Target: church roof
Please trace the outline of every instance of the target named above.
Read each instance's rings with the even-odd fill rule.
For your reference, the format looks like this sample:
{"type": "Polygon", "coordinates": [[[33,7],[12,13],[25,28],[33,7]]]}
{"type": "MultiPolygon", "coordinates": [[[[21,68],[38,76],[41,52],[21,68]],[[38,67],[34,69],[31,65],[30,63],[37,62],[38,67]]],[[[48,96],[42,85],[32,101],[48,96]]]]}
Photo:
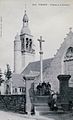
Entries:
{"type": "Polygon", "coordinates": [[[17,33],[15,37],[15,40],[20,41],[20,37],[18,33],[17,33]]]}
{"type": "Polygon", "coordinates": [[[26,34],[31,35],[31,31],[30,31],[29,27],[25,26],[23,27],[22,27],[20,35],[21,33],[21,35],[26,34]]]}
{"type": "Polygon", "coordinates": [[[12,86],[15,87],[25,87],[24,80],[21,74],[13,74],[12,77],[12,86]]]}
{"type": "Polygon", "coordinates": [[[27,13],[26,15],[26,11],[25,9],[25,13],[23,17],[23,26],[21,30],[21,34],[20,32],[21,35],[26,34],[32,35],[31,34],[31,32],[28,26],[29,19],[28,18],[27,13]]]}
{"type": "MultiPolygon", "coordinates": [[[[40,72],[40,61],[34,61],[36,62],[32,62],[28,64],[28,65],[22,72],[23,75],[26,75],[30,73],[30,71],[33,71],[40,72]]],[[[48,67],[50,67],[50,63],[52,62],[53,58],[49,58],[51,59],[47,59],[43,60],[43,71],[48,67]]]]}
{"type": "MultiPolygon", "coordinates": [[[[28,64],[26,68],[25,68],[21,74],[13,74],[12,77],[12,86],[15,87],[25,87],[23,76],[25,75],[30,76],[34,76],[39,75],[40,71],[40,61],[34,61],[36,62],[32,62],[28,64]]],[[[47,59],[43,60],[43,70],[44,72],[46,68],[49,67],[50,67],[51,61],[52,63],[53,58],[49,58],[51,59],[47,59]]]]}

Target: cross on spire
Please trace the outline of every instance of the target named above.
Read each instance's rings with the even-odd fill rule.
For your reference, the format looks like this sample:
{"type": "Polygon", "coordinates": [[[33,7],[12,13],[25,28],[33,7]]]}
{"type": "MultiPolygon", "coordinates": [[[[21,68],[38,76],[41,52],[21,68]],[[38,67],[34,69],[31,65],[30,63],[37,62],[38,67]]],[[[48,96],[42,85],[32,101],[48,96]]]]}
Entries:
{"type": "Polygon", "coordinates": [[[24,14],[26,14],[26,1],[25,3],[25,7],[24,14]]]}
{"type": "Polygon", "coordinates": [[[72,27],[69,28],[70,32],[72,31],[72,27]]]}
{"type": "Polygon", "coordinates": [[[26,8],[25,10],[25,15],[26,13],[26,8]]]}

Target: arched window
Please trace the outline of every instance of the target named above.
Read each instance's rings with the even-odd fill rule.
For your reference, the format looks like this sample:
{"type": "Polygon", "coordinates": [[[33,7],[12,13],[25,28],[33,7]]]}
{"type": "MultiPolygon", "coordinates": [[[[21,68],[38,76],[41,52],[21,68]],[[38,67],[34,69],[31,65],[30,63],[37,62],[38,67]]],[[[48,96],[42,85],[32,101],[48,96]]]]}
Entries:
{"type": "Polygon", "coordinates": [[[24,50],[24,38],[22,38],[21,43],[21,49],[24,50]]]}
{"type": "Polygon", "coordinates": [[[26,49],[28,49],[29,40],[30,39],[26,38],[26,49]]]}
{"type": "Polygon", "coordinates": [[[73,57],[73,47],[70,47],[67,49],[66,56],[64,57],[69,58],[73,57]]]}
{"type": "Polygon", "coordinates": [[[32,39],[30,39],[29,44],[30,51],[32,48],[32,39]]]}

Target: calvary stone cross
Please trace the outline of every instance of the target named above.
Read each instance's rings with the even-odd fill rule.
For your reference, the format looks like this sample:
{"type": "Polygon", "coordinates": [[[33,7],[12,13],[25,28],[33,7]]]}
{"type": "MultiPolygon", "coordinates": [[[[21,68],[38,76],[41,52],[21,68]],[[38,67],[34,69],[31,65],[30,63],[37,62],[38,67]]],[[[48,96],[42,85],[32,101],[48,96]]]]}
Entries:
{"type": "Polygon", "coordinates": [[[43,80],[43,73],[42,75],[43,71],[43,55],[42,46],[42,42],[44,42],[44,40],[42,40],[42,36],[40,36],[40,39],[38,39],[40,46],[40,53],[39,51],[40,55],[40,74],[41,80],[40,81],[42,84],[43,80]]]}

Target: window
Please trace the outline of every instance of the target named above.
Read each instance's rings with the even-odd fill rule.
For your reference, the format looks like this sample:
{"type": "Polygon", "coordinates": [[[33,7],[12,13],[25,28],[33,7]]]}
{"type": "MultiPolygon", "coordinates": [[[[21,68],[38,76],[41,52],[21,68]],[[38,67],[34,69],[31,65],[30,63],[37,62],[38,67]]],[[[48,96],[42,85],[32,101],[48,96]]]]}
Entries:
{"type": "Polygon", "coordinates": [[[15,94],[17,92],[17,88],[15,88],[15,94]]]}
{"type": "Polygon", "coordinates": [[[14,94],[14,90],[13,88],[13,92],[14,94]]]}
{"type": "Polygon", "coordinates": [[[22,91],[24,94],[25,92],[25,88],[23,86],[22,91]]]}
{"type": "Polygon", "coordinates": [[[20,88],[20,92],[22,92],[22,88],[20,88]]]}
{"type": "Polygon", "coordinates": [[[31,50],[32,48],[32,39],[30,39],[30,43],[29,46],[31,50]]]}
{"type": "Polygon", "coordinates": [[[24,47],[24,37],[21,41],[21,48],[23,51],[24,47]]]}
{"type": "Polygon", "coordinates": [[[67,50],[66,55],[67,58],[69,58],[73,57],[73,47],[69,47],[67,50]]]}
{"type": "Polygon", "coordinates": [[[28,45],[29,43],[28,38],[26,38],[26,49],[28,49],[28,45]]]}

